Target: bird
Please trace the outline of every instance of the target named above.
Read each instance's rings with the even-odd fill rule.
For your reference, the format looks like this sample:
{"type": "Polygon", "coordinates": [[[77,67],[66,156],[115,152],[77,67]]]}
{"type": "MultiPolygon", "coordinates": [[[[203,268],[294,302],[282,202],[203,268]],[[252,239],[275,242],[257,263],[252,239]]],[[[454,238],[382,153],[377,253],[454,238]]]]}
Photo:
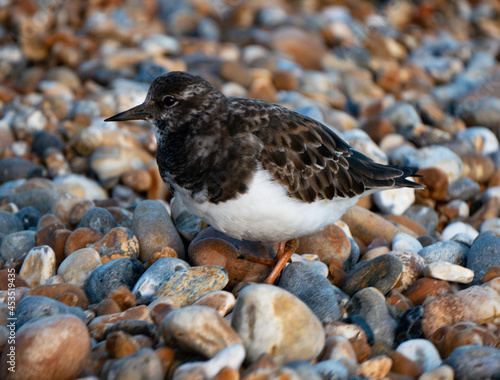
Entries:
{"type": "Polygon", "coordinates": [[[273,283],[293,253],[285,252],[285,242],[319,231],[335,223],[364,196],[383,190],[406,187],[418,189],[424,186],[407,178],[417,175],[418,168],[377,163],[352,147],[329,127],[309,117],[282,106],[255,99],[227,96],[202,77],[185,72],[173,71],[157,77],[151,84],[144,103],[104,120],[111,121],[147,120],[152,126],[157,142],[156,159],[161,177],[175,197],[180,199],[187,209],[217,230],[236,239],[279,243],[278,262],[266,282],[273,283]]]}

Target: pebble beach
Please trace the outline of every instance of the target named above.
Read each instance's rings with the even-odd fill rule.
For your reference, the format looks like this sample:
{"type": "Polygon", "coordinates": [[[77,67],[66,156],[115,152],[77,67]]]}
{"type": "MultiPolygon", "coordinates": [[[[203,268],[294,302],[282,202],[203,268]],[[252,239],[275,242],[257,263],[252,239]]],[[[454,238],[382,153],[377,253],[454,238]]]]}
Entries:
{"type": "Polygon", "coordinates": [[[372,379],[405,380],[500,379],[500,0],[393,0],[389,1],[347,0],[100,0],[6,0],[0,6],[0,379],[177,380],[353,380],[372,379]],[[183,71],[202,76],[228,96],[254,98],[281,105],[318,120],[376,162],[420,167],[416,181],[426,186],[422,191],[409,188],[380,192],[362,199],[337,223],[317,233],[299,238],[295,254],[275,285],[262,284],[272,269],[279,243],[240,241],[220,233],[192,214],[166,188],[155,161],[156,139],[148,122],[104,122],[105,118],[142,103],[154,78],[171,71],[183,71]]]}

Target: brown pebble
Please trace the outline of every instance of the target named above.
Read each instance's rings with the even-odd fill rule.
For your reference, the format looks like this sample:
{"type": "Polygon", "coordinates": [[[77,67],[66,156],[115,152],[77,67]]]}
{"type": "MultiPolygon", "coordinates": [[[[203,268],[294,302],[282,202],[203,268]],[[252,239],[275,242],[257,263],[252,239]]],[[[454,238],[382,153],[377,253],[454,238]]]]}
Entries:
{"type": "Polygon", "coordinates": [[[371,379],[381,379],[385,377],[389,372],[392,366],[392,360],[389,356],[381,355],[372,358],[360,364],[357,371],[357,375],[367,377],[371,379]]]}
{"type": "Polygon", "coordinates": [[[98,305],[96,309],[96,315],[99,316],[118,313],[122,311],[119,305],[114,300],[109,298],[104,298],[98,305]]]}
{"type": "Polygon", "coordinates": [[[74,205],[71,210],[69,215],[69,222],[71,226],[77,226],[80,221],[84,213],[95,206],[94,202],[91,202],[93,201],[86,199],[84,199],[74,205]]]}
{"type": "Polygon", "coordinates": [[[500,277],[500,266],[496,266],[498,267],[493,267],[488,270],[484,275],[482,279],[482,284],[486,283],[495,278],[500,277]]]}
{"type": "Polygon", "coordinates": [[[341,219],[349,226],[352,234],[362,240],[365,244],[369,244],[373,240],[378,237],[385,239],[387,241],[392,241],[394,237],[400,230],[380,216],[370,211],[357,206],[355,206],[347,211],[341,219]]]}
{"type": "Polygon", "coordinates": [[[442,170],[438,168],[424,168],[419,170],[418,174],[422,176],[417,179],[417,181],[424,184],[426,188],[418,192],[422,197],[427,198],[431,198],[437,200],[445,200],[447,196],[448,186],[448,177],[446,173],[442,170]]]}
{"type": "Polygon", "coordinates": [[[175,353],[173,349],[169,347],[164,346],[156,348],[155,352],[159,359],[161,364],[164,376],[165,377],[174,362],[175,357],[175,353]]]}
{"type": "Polygon", "coordinates": [[[64,228],[64,224],[60,221],[58,217],[52,214],[46,214],[42,216],[38,222],[37,229],[40,230],[45,227],[49,225],[56,224],[60,227],[54,229],[63,228],[64,228]]]}
{"type": "Polygon", "coordinates": [[[75,251],[80,249],[89,247],[104,237],[104,234],[102,233],[87,227],[83,227],[77,229],[70,234],[66,242],[64,250],[66,257],[75,251]]]}
{"type": "Polygon", "coordinates": [[[123,331],[115,331],[107,336],[106,341],[106,349],[108,353],[110,358],[117,359],[123,358],[136,352],[139,348],[131,335],[123,331]]]}
{"type": "Polygon", "coordinates": [[[368,119],[361,125],[361,129],[365,131],[375,143],[379,144],[383,137],[387,135],[395,132],[395,129],[391,122],[387,119],[379,116],[375,116],[368,119]]]}
{"type": "Polygon", "coordinates": [[[126,173],[122,176],[122,180],[124,184],[136,192],[140,193],[149,190],[152,185],[153,181],[151,173],[144,169],[137,169],[126,173]]]}
{"type": "Polygon", "coordinates": [[[169,257],[178,258],[177,252],[172,248],[170,247],[164,247],[162,250],[154,252],[149,258],[146,266],[147,268],[153,264],[160,259],[169,257]]]}
{"type": "Polygon", "coordinates": [[[12,288],[13,285],[15,288],[24,287],[29,287],[29,286],[19,275],[19,274],[13,271],[9,271],[8,269],[3,269],[1,270],[0,271],[0,291],[7,291],[9,288],[9,284],[12,288]]]}
{"type": "Polygon", "coordinates": [[[279,71],[274,72],[272,77],[273,83],[277,90],[291,91],[296,89],[300,86],[298,80],[293,72],[289,71],[277,70],[279,71]]]}
{"type": "Polygon", "coordinates": [[[427,297],[437,297],[442,295],[447,294],[452,292],[450,284],[446,281],[440,280],[436,280],[428,278],[421,278],[416,281],[406,290],[402,293],[415,305],[420,305],[424,302],[427,297]]]}
{"type": "Polygon", "coordinates": [[[388,216],[387,220],[394,222],[407,228],[411,230],[419,236],[424,235],[428,235],[429,231],[419,223],[418,222],[404,216],[400,215],[392,215],[388,216]]]}
{"type": "Polygon", "coordinates": [[[238,370],[228,367],[224,367],[211,379],[214,380],[238,380],[240,379],[240,375],[238,370]]]}
{"type": "Polygon", "coordinates": [[[70,301],[74,304],[67,305],[69,306],[77,306],[85,310],[86,310],[89,304],[87,297],[84,291],[80,288],[76,286],[71,284],[64,283],[62,284],[52,284],[40,285],[30,289],[27,295],[36,296],[45,296],[59,301],[64,303],[64,300],[70,301]],[[71,295],[75,297],[69,296],[71,295]]]}
{"type": "Polygon", "coordinates": [[[332,259],[338,259],[343,263],[348,259],[351,248],[351,244],[347,236],[343,230],[336,225],[331,225],[326,227],[321,231],[309,235],[303,236],[299,238],[299,245],[295,253],[300,254],[313,254],[318,255],[320,261],[327,262],[332,259]]]}
{"type": "Polygon", "coordinates": [[[369,359],[371,355],[371,349],[368,343],[367,337],[365,331],[358,325],[354,324],[350,324],[343,322],[337,321],[333,321],[335,322],[330,322],[325,325],[325,334],[326,338],[333,336],[338,335],[342,336],[348,339],[351,343],[359,363],[369,359]]]}
{"type": "Polygon", "coordinates": [[[328,278],[332,284],[340,288],[341,288],[344,281],[347,276],[347,273],[341,269],[339,269],[336,265],[332,264],[330,265],[329,266],[329,274],[328,278]]]}
{"type": "Polygon", "coordinates": [[[421,375],[423,371],[420,365],[407,357],[401,353],[397,351],[392,352],[387,355],[392,359],[392,363],[391,372],[404,375],[410,376],[413,378],[417,378],[421,375]]]}
{"type": "Polygon", "coordinates": [[[491,158],[482,154],[475,152],[471,152],[460,156],[463,163],[463,172],[462,176],[470,178],[475,181],[479,183],[487,183],[494,174],[495,166],[491,158]]]}
{"type": "Polygon", "coordinates": [[[95,243],[92,247],[97,251],[98,251],[103,264],[121,258],[131,258],[136,259],[139,255],[139,242],[137,238],[131,230],[123,227],[115,227],[108,232],[103,238],[95,243]]]}
{"type": "Polygon", "coordinates": [[[122,311],[126,310],[137,305],[136,299],[132,293],[130,289],[125,286],[121,286],[115,289],[114,289],[105,297],[114,300],[122,311]]]}

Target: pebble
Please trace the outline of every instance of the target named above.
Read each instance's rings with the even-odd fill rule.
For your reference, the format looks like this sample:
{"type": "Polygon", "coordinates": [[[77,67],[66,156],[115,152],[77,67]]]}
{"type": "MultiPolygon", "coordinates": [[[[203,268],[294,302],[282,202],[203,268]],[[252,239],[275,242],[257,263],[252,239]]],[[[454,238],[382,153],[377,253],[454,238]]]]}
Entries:
{"type": "Polygon", "coordinates": [[[42,215],[41,214],[37,209],[31,206],[30,206],[20,209],[15,215],[22,221],[24,229],[31,229],[36,228],[38,222],[42,215]]]}
{"type": "Polygon", "coordinates": [[[152,298],[160,286],[162,285],[177,271],[190,268],[190,265],[186,262],[177,258],[169,257],[165,257],[158,260],[148,268],[135,284],[132,292],[136,298],[138,304],[149,304],[152,298]]]}
{"type": "Polygon", "coordinates": [[[322,262],[327,262],[333,259],[337,259],[344,263],[349,257],[351,249],[351,244],[345,232],[341,228],[336,225],[331,225],[326,227],[323,230],[316,233],[300,237],[299,239],[299,245],[295,252],[300,255],[309,253],[317,255],[322,262]]]}
{"type": "Polygon", "coordinates": [[[164,318],[161,324],[161,328],[162,334],[166,341],[176,345],[185,351],[200,354],[208,358],[212,358],[219,352],[225,348],[235,344],[242,345],[242,340],[231,326],[228,325],[215,309],[205,306],[188,306],[173,311],[164,318]]]}
{"type": "Polygon", "coordinates": [[[177,367],[173,375],[173,380],[192,379],[196,375],[202,374],[206,378],[219,378],[217,376],[223,369],[228,368],[238,371],[242,364],[245,357],[245,348],[240,344],[233,344],[221,350],[212,358],[204,362],[196,362],[186,363],[177,367]]]}
{"type": "Polygon", "coordinates": [[[467,256],[467,262],[466,267],[474,272],[474,279],[472,284],[479,284],[484,275],[489,269],[500,265],[500,237],[494,235],[486,234],[478,237],[473,243],[467,256]]]}
{"type": "Polygon", "coordinates": [[[106,374],[106,379],[111,380],[141,378],[155,380],[162,380],[164,377],[162,366],[159,358],[153,349],[149,348],[144,348],[123,358],[112,362],[106,374]]]}
{"type": "Polygon", "coordinates": [[[293,294],[309,306],[314,313],[323,324],[340,319],[338,301],[336,293],[333,287],[325,277],[318,273],[312,268],[305,264],[300,262],[293,262],[286,267],[282,274],[279,282],[279,286],[293,294]]]}
{"type": "Polygon", "coordinates": [[[445,363],[452,367],[454,371],[455,379],[460,380],[470,379],[471,377],[480,379],[495,378],[500,372],[500,349],[491,347],[485,347],[473,345],[467,345],[455,349],[451,355],[446,359],[445,363]]]}
{"type": "Polygon", "coordinates": [[[29,231],[24,231],[14,232],[7,235],[1,240],[0,247],[0,252],[1,256],[5,261],[12,260],[16,260],[20,258],[29,251],[37,245],[35,239],[35,231],[27,230],[29,231]]]}
{"type": "Polygon", "coordinates": [[[419,252],[423,248],[421,243],[415,238],[405,233],[402,232],[395,235],[392,242],[392,250],[409,250],[413,252],[419,252]]]}
{"type": "Polygon", "coordinates": [[[344,281],[342,288],[343,291],[351,296],[360,290],[369,287],[374,287],[382,293],[387,294],[398,282],[403,272],[403,263],[396,256],[385,254],[370,260],[362,261],[351,270],[344,281]]]}
{"type": "Polygon", "coordinates": [[[435,379],[444,380],[453,380],[455,379],[454,374],[455,374],[453,369],[451,366],[444,364],[433,370],[426,373],[419,377],[419,380],[437,380],[435,379]]]}
{"type": "Polygon", "coordinates": [[[121,258],[128,258],[137,259],[139,255],[139,243],[137,238],[130,229],[122,227],[115,227],[108,232],[103,238],[92,245],[93,249],[99,252],[100,257],[103,264],[121,258]]]}
{"type": "Polygon", "coordinates": [[[454,241],[440,241],[423,248],[417,253],[421,256],[429,263],[445,261],[454,264],[464,266],[466,262],[469,253],[469,249],[462,244],[454,241]]]}
{"type": "Polygon", "coordinates": [[[56,315],[35,320],[19,328],[16,333],[15,354],[15,372],[10,372],[7,364],[9,349],[4,349],[2,353],[2,361],[0,365],[0,374],[3,379],[65,379],[78,377],[84,366],[91,348],[91,341],[85,323],[77,317],[70,315],[56,315]]]}
{"type": "Polygon", "coordinates": [[[193,305],[203,306],[207,306],[212,308],[216,310],[222,317],[226,316],[234,307],[235,303],[235,297],[233,294],[223,290],[212,292],[202,297],[196,301],[193,305]]]}
{"type": "Polygon", "coordinates": [[[432,262],[425,266],[424,271],[424,276],[432,278],[452,282],[456,282],[465,284],[469,283],[473,280],[474,276],[474,272],[467,268],[447,262],[432,262]]]}
{"type": "Polygon", "coordinates": [[[70,307],[63,303],[48,297],[32,295],[34,296],[25,296],[17,305],[14,316],[16,319],[16,329],[20,329],[25,324],[33,320],[36,320],[43,317],[48,317],[56,315],[71,314],[79,318],[86,323],[86,318],[82,309],[78,307],[70,307]]]}
{"type": "Polygon", "coordinates": [[[17,157],[12,157],[8,158],[0,159],[0,172],[2,173],[2,177],[0,181],[0,185],[8,181],[16,180],[22,178],[45,177],[47,173],[46,169],[41,165],[35,163],[26,159],[17,157]]]}
{"type": "Polygon", "coordinates": [[[333,379],[340,380],[347,380],[349,377],[349,372],[347,368],[338,361],[330,360],[326,360],[315,364],[313,369],[323,378],[333,379]]]}
{"type": "Polygon", "coordinates": [[[95,207],[90,209],[84,213],[77,228],[87,227],[97,231],[104,234],[108,233],[112,229],[118,227],[118,225],[111,214],[105,208],[95,207]]]}
{"type": "Polygon", "coordinates": [[[193,214],[183,205],[181,201],[174,197],[170,203],[172,220],[176,228],[181,236],[188,241],[191,242],[196,236],[206,225],[201,219],[193,214]]]}
{"type": "Polygon", "coordinates": [[[39,246],[31,249],[25,259],[19,273],[22,278],[32,287],[46,283],[50,278],[56,274],[56,257],[54,251],[48,246],[39,246]]]}
{"type": "Polygon", "coordinates": [[[272,355],[277,364],[283,364],[298,360],[311,360],[319,355],[324,345],[324,331],[321,323],[306,304],[290,293],[280,288],[270,285],[259,284],[246,286],[240,293],[233,310],[231,324],[243,341],[247,354],[247,360],[254,361],[261,355],[266,353],[272,355]],[[305,330],[304,326],[309,326],[305,330]]]}
{"type": "Polygon", "coordinates": [[[402,273],[399,279],[394,288],[396,290],[402,292],[409,288],[418,279],[423,276],[423,271],[426,264],[424,259],[419,255],[411,251],[403,251],[400,250],[396,251],[391,251],[389,254],[397,258],[402,262],[403,268],[402,273]]]}
{"type": "Polygon", "coordinates": [[[414,203],[415,199],[415,190],[408,188],[404,188],[402,189],[393,189],[381,192],[375,193],[373,197],[374,202],[381,212],[385,214],[399,215],[403,215],[406,210],[414,203]]]}
{"type": "Polygon", "coordinates": [[[228,284],[228,275],[224,268],[217,266],[198,266],[189,268],[176,270],[158,289],[152,298],[156,299],[163,297],[167,297],[171,299],[181,307],[190,305],[202,297],[214,291],[222,290],[228,284]]]}
{"type": "Polygon", "coordinates": [[[421,205],[412,205],[404,214],[404,216],[419,223],[430,233],[436,230],[438,226],[439,222],[439,217],[436,211],[432,208],[421,205]]]}
{"type": "Polygon", "coordinates": [[[22,231],[24,228],[22,220],[15,215],[8,212],[0,211],[0,239],[2,239],[6,236],[10,234],[15,232],[22,231]]]}
{"type": "Polygon", "coordinates": [[[397,324],[396,320],[391,316],[383,294],[378,290],[372,287],[367,287],[354,294],[346,305],[346,309],[349,316],[358,315],[364,318],[369,327],[373,331],[375,342],[388,348],[392,346],[395,335],[395,331],[397,324]]]}
{"type": "Polygon", "coordinates": [[[397,348],[396,351],[402,354],[419,365],[422,369],[424,373],[434,370],[440,366],[442,362],[439,353],[435,347],[432,343],[424,339],[412,339],[400,344],[397,348]]]}
{"type": "Polygon", "coordinates": [[[108,295],[112,291],[124,285],[131,290],[144,271],[144,267],[141,262],[135,259],[127,258],[121,258],[107,263],[98,267],[93,271],[88,279],[85,287],[85,291],[91,303],[98,303],[108,295]]]}
{"type": "Polygon", "coordinates": [[[475,311],[475,320],[479,323],[484,323],[497,321],[500,316],[500,296],[498,292],[500,288],[500,282],[498,279],[494,279],[482,286],[476,285],[459,291],[455,294],[460,300],[462,302],[471,309],[475,311]]]}
{"type": "Polygon", "coordinates": [[[450,284],[448,282],[441,280],[436,280],[429,278],[422,278],[415,281],[409,288],[404,291],[404,295],[415,305],[420,305],[424,302],[427,297],[435,297],[452,292],[450,284]]]}
{"type": "Polygon", "coordinates": [[[92,248],[82,248],[71,253],[58,267],[57,274],[61,276],[65,282],[75,285],[83,289],[85,288],[87,281],[93,271],[98,267],[102,265],[102,261],[98,252],[92,248]]]}
{"type": "Polygon", "coordinates": [[[386,377],[391,369],[393,362],[391,358],[385,355],[381,355],[370,359],[360,364],[360,365],[357,371],[357,375],[376,379],[382,379],[386,377]]]}
{"type": "Polygon", "coordinates": [[[457,180],[451,184],[448,188],[448,193],[447,195],[448,199],[458,199],[468,201],[475,197],[480,191],[480,185],[475,181],[470,178],[466,177],[457,180]]]}
{"type": "Polygon", "coordinates": [[[162,250],[167,247],[172,248],[177,254],[180,259],[185,259],[185,249],[181,239],[174,225],[166,208],[158,201],[145,200],[138,204],[134,213],[132,230],[139,241],[140,250],[139,255],[141,262],[148,262],[154,253],[162,250]]]}

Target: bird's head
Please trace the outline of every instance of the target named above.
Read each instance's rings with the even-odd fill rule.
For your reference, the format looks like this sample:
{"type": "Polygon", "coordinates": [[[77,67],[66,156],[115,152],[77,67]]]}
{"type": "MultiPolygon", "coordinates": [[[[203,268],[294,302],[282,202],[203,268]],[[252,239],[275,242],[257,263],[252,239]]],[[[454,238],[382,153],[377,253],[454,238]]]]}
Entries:
{"type": "Polygon", "coordinates": [[[157,77],[150,86],[146,99],[142,104],[108,118],[104,121],[147,120],[155,126],[155,133],[162,135],[168,130],[187,123],[194,123],[203,124],[203,120],[208,120],[209,115],[221,108],[226,101],[225,96],[207,81],[201,77],[182,72],[176,71],[157,77]]]}

